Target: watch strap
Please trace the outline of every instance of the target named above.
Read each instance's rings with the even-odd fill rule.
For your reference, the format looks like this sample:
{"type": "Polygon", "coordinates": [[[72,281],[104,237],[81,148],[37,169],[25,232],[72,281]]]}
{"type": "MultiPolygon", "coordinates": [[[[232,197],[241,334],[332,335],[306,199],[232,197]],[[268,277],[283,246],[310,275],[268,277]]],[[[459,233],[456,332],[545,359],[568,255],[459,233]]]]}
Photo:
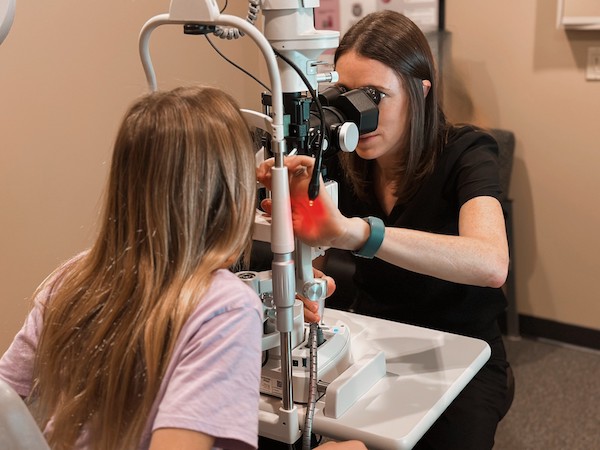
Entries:
{"type": "Polygon", "coordinates": [[[385,230],[385,225],[381,219],[373,216],[369,216],[363,219],[369,224],[370,230],[369,237],[361,249],[351,252],[356,256],[371,259],[373,258],[381,246],[384,238],[385,230]]]}

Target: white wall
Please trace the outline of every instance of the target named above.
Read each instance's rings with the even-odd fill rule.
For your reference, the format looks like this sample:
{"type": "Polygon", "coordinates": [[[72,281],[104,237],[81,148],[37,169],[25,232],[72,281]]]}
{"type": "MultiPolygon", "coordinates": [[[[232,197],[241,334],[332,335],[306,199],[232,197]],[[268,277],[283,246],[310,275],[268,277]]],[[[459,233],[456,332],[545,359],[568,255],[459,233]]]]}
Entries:
{"type": "Polygon", "coordinates": [[[514,201],[515,255],[518,310],[522,314],[600,330],[600,293],[598,289],[600,242],[600,82],[585,80],[587,47],[600,45],[600,31],[566,31],[556,28],[557,0],[518,1],[494,0],[446,0],[446,27],[451,33],[451,68],[447,78],[446,106],[453,120],[472,121],[484,126],[514,130],[517,142],[515,163],[510,193],[514,201]]]}
{"type": "MultiPolygon", "coordinates": [[[[148,90],[138,54],[138,34],[147,19],[168,11],[170,0],[38,1],[17,0],[16,16],[11,32],[0,48],[0,258],[0,352],[4,351],[21,325],[29,307],[29,297],[36,287],[60,262],[87,247],[92,241],[113,140],[122,115],[132,100],[148,90]]],[[[151,50],[161,89],[197,82],[219,86],[235,95],[243,107],[257,109],[260,105],[260,86],[219,58],[207,44],[204,37],[183,35],[181,26],[164,26],[152,33],[151,50]]],[[[214,40],[226,55],[254,73],[259,72],[258,53],[249,38],[234,42],[214,40]]],[[[247,2],[229,2],[227,13],[245,17],[247,2]]]]}

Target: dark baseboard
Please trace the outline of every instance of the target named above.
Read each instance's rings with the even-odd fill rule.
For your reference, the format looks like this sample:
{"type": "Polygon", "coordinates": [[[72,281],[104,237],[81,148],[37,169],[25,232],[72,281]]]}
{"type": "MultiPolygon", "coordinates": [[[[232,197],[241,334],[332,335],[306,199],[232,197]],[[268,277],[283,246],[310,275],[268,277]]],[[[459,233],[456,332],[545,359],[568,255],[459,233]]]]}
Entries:
{"type": "MultiPolygon", "coordinates": [[[[520,334],[524,336],[536,338],[542,338],[577,346],[600,350],[600,330],[582,327],[545,319],[538,318],[531,316],[519,314],[519,326],[520,334]]],[[[505,324],[501,323],[501,328],[505,331],[505,324]]]]}

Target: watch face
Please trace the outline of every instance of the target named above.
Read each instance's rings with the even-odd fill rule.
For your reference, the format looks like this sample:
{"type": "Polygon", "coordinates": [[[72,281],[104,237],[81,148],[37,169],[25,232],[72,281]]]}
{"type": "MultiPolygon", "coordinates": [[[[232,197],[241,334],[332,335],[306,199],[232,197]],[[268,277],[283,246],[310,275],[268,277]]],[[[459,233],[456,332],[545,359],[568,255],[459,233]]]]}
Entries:
{"type": "Polygon", "coordinates": [[[15,0],[0,0],[0,44],[2,43],[8,34],[13,22],[15,10],[15,0]]]}

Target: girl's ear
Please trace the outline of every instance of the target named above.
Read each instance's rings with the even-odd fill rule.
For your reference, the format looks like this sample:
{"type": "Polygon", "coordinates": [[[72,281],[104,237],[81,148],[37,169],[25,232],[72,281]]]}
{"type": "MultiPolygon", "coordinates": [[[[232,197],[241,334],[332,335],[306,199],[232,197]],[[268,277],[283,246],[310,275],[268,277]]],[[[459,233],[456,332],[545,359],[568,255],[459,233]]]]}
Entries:
{"type": "Polygon", "coordinates": [[[424,97],[426,98],[431,87],[432,86],[430,81],[428,80],[422,80],[423,90],[424,97]]]}

